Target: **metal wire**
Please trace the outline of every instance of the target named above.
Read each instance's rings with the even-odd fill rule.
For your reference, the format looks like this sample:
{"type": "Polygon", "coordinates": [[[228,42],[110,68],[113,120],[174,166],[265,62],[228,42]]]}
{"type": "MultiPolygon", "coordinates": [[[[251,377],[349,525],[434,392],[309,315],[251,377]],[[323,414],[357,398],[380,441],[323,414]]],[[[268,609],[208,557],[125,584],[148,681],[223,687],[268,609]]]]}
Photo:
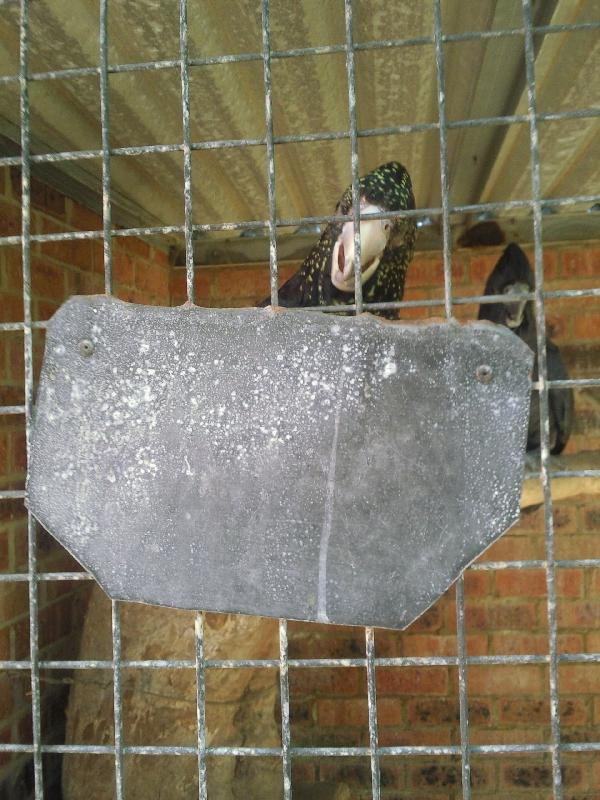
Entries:
{"type": "MultiPolygon", "coordinates": [[[[99,65],[92,67],[28,73],[28,0],[21,0],[19,74],[0,77],[0,84],[16,82],[20,90],[21,155],[0,158],[0,165],[21,167],[22,234],[0,237],[0,246],[21,246],[23,259],[23,322],[1,323],[0,330],[24,332],[25,394],[24,404],[0,406],[0,415],[24,415],[28,448],[33,410],[32,331],[45,329],[46,321],[33,322],[31,310],[31,243],[103,239],[105,290],[112,291],[112,237],[124,236],[185,235],[187,301],[194,302],[193,234],[268,228],[271,298],[276,305],[278,277],[277,228],[353,219],[355,242],[355,302],[348,310],[443,307],[448,318],[454,305],[507,301],[511,296],[452,296],[450,214],[530,210],[533,219],[536,289],[526,296],[535,303],[539,370],[538,390],[541,422],[541,469],[525,477],[541,477],[544,501],[545,559],[478,562],[470,570],[544,569],[547,579],[548,654],[472,656],[467,653],[463,577],[456,584],[457,656],[376,657],[374,629],[365,629],[365,658],[289,659],[287,621],[279,621],[279,658],[267,659],[205,659],[203,614],[195,616],[195,659],[126,659],[122,658],[120,604],[113,600],[111,616],[113,659],[49,660],[39,658],[38,583],[52,581],[89,581],[92,576],[82,572],[38,572],[35,520],[28,514],[28,572],[0,574],[0,583],[28,583],[30,614],[30,659],[0,661],[0,670],[30,671],[33,731],[31,744],[0,743],[0,752],[29,753],[33,757],[35,799],[44,800],[42,754],[104,754],[114,757],[116,800],[125,798],[123,756],[196,756],[198,763],[198,797],[207,800],[207,757],[271,757],[281,759],[284,800],[292,799],[292,766],[294,758],[366,757],[370,759],[373,798],[381,798],[380,757],[457,756],[461,761],[463,800],[471,800],[471,755],[546,753],[551,754],[554,800],[562,797],[561,754],[600,752],[600,742],[562,742],[559,710],[558,665],[566,663],[600,663],[600,653],[559,653],[556,614],[556,570],[563,568],[600,568],[600,559],[555,559],[550,477],[598,477],[600,470],[567,470],[554,467],[549,454],[548,390],[554,388],[600,386],[600,378],[547,380],[544,304],[546,299],[599,297],[600,288],[546,291],[544,285],[538,122],[599,117],[600,108],[537,113],[534,67],[534,36],[600,29],[600,23],[533,26],[530,0],[523,0],[523,27],[492,31],[476,31],[447,35],[442,30],[441,0],[433,0],[434,26],[432,36],[354,42],[352,0],[344,0],[345,40],[343,44],[274,51],[270,46],[269,0],[262,0],[262,52],[189,58],[187,0],[179,1],[180,57],[176,59],[115,65],[108,64],[108,0],[100,2],[99,65]],[[441,207],[402,212],[404,218],[438,217],[442,218],[444,297],[394,303],[362,303],[358,139],[437,130],[440,140],[441,207]],[[467,666],[512,664],[548,664],[552,742],[539,744],[473,745],[469,739],[467,666]],[[461,744],[433,746],[383,746],[379,744],[376,669],[382,667],[404,668],[412,666],[457,667],[461,744]],[[448,121],[445,108],[444,44],[520,36],[524,38],[528,113],[448,121]],[[451,205],[449,198],[447,130],[517,124],[529,125],[532,172],[532,198],[519,200],[451,205]],[[434,50],[438,91],[438,122],[358,129],[356,107],[355,52],[426,45],[434,50]],[[366,669],[369,734],[369,747],[297,747],[291,742],[289,668],[357,668],[366,669]],[[347,130],[275,136],[273,132],[271,60],[344,53],[345,57],[350,118],[347,130]],[[206,726],[206,669],[278,669],[281,701],[281,747],[209,747],[206,726]],[[306,218],[277,218],[275,178],[275,145],[279,144],[343,140],[350,141],[354,216],[329,215],[306,218]],[[124,742],[121,674],[123,669],[194,669],[196,674],[197,742],[194,746],[131,746],[124,742]],[[255,61],[263,63],[266,128],[264,137],[192,141],[190,123],[189,67],[255,61]],[[192,201],[192,153],[196,151],[253,146],[266,148],[269,219],[230,223],[194,224],[192,201]],[[114,745],[41,745],[40,671],[108,669],[113,675],[114,745]],[[110,148],[109,76],[116,73],[179,69],[182,89],[182,142],[178,144],[110,148]],[[184,225],[112,229],[110,166],[111,157],[183,152],[184,174],[184,225]],[[95,76],[100,82],[101,149],[31,154],[28,86],[30,81],[69,80],[95,76]],[[102,230],[31,235],[30,165],[101,159],[103,221],[102,230]]],[[[543,199],[543,205],[553,208],[600,201],[600,194],[543,199]]],[[[24,489],[0,490],[0,501],[26,498],[24,489]]],[[[385,211],[364,218],[385,218],[385,211]]]]}
{"type": "MultiPolygon", "coordinates": [[[[419,132],[440,131],[442,126],[439,122],[430,122],[389,126],[356,130],[356,137],[361,138],[378,137],[419,132]]],[[[500,125],[524,124],[529,122],[530,115],[507,115],[501,116],[447,121],[445,125],[447,130],[500,125]]],[[[210,150],[235,148],[258,147],[268,145],[268,137],[254,137],[252,138],[222,139],[190,142],[190,150],[210,150]]],[[[36,154],[31,155],[30,162],[35,164],[42,163],[59,163],[65,161],[99,159],[103,157],[104,149],[92,149],[36,154]]],[[[331,131],[272,136],[272,144],[300,143],[343,140],[351,139],[351,131],[331,131]]],[[[106,151],[110,156],[131,157],[148,154],[158,154],[179,152],[184,150],[184,144],[173,143],[110,148],[106,151]]],[[[600,109],[590,108],[555,112],[541,112],[536,115],[537,121],[558,121],[572,119],[586,119],[600,116],[600,109]]],[[[0,166],[21,166],[21,156],[6,156],[0,158],[0,166]]]]}
{"type": "Polygon", "coordinates": [[[547,381],[546,326],[543,290],[544,277],[542,231],[542,216],[539,141],[536,114],[536,86],[534,70],[535,54],[533,39],[531,0],[523,0],[523,13],[525,32],[525,54],[528,106],[530,116],[530,136],[533,212],[534,253],[535,259],[535,283],[534,302],[537,327],[537,345],[540,423],[541,473],[543,491],[546,558],[547,608],[549,653],[549,676],[550,714],[553,745],[551,749],[554,799],[559,800],[563,797],[560,746],[561,738],[558,675],[558,629],[556,615],[556,601],[553,506],[550,482],[549,460],[550,456],[549,444],[550,440],[549,401],[547,381]]]}
{"type": "Polygon", "coordinates": [[[184,227],[186,262],[186,284],[188,303],[194,303],[195,298],[194,275],[193,236],[192,181],[192,163],[190,117],[189,74],[188,39],[187,0],[180,0],[179,5],[180,39],[180,53],[182,108],[182,123],[184,167],[184,213],[185,223],[184,227]]]}
{"type": "Polygon", "coordinates": [[[442,224],[445,314],[448,319],[452,318],[452,281],[451,238],[449,215],[448,154],[447,149],[447,124],[445,106],[445,95],[444,54],[442,42],[442,21],[441,0],[434,0],[434,34],[437,89],[437,96],[440,148],[440,182],[442,202],[442,224]]]}
{"type": "Polygon", "coordinates": [[[267,172],[267,185],[269,218],[268,222],[269,240],[270,282],[271,304],[274,307],[278,305],[278,270],[276,224],[275,173],[273,134],[271,72],[270,28],[269,19],[269,0],[262,0],[262,30],[263,52],[263,73],[265,105],[267,172]]]}
{"type": "MultiPolygon", "coordinates": [[[[206,663],[204,651],[204,615],[200,613],[196,615],[195,626],[196,659],[194,665],[196,674],[197,734],[198,783],[199,800],[206,800],[208,795],[207,784],[207,768],[206,764],[207,742],[205,707],[205,675],[206,663]]],[[[171,669],[174,662],[167,662],[171,669]]]]}
{"type": "Polygon", "coordinates": [[[103,228],[103,250],[105,289],[106,294],[112,294],[112,233],[111,200],[110,155],[109,100],[108,65],[108,0],[101,0],[99,37],[100,49],[100,68],[99,72],[100,84],[101,118],[102,152],[102,206],[103,228]]]}

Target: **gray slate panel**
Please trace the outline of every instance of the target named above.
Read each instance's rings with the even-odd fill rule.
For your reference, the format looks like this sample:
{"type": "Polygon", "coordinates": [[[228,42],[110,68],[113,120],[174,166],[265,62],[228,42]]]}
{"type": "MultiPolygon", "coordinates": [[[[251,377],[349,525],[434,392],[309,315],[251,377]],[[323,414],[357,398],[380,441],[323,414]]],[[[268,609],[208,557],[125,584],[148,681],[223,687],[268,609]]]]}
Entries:
{"type": "Polygon", "coordinates": [[[441,595],[467,565],[518,519],[530,389],[531,351],[506,329],[483,323],[434,322],[417,325],[385,322],[371,316],[337,317],[322,312],[148,307],[99,296],[71,298],[50,320],[33,434],[27,502],[35,516],[97,579],[111,597],[170,606],[398,628],[409,624],[441,595]]]}

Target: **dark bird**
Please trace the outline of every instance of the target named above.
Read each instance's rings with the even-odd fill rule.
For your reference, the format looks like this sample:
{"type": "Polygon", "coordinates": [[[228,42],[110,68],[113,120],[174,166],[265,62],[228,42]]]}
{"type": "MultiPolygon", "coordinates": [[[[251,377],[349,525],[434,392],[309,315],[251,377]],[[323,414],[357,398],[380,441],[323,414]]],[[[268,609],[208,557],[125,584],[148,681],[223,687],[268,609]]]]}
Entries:
{"type": "MultiPolygon", "coordinates": [[[[414,218],[398,218],[392,213],[385,219],[362,219],[362,214],[411,210],[416,208],[410,177],[407,171],[400,163],[393,161],[382,165],[360,179],[360,208],[361,266],[364,302],[383,302],[400,301],[403,296],[407,268],[414,252],[416,227],[414,218]]],[[[296,273],[279,290],[279,305],[286,307],[325,306],[350,304],[354,302],[355,262],[353,220],[342,223],[328,223],[319,240],[296,273]]],[[[340,215],[353,215],[351,185],[344,193],[334,212],[340,215]]],[[[396,318],[396,310],[373,311],[385,317],[396,318]]],[[[258,305],[265,306],[270,305],[270,298],[266,298],[258,305]]]]}
{"type": "MultiPolygon", "coordinates": [[[[526,255],[516,243],[508,245],[487,280],[484,295],[519,294],[532,292],[535,286],[535,279],[526,255]]],[[[506,326],[522,339],[536,353],[533,372],[533,380],[538,381],[538,368],[536,326],[533,302],[525,298],[496,303],[480,305],[478,318],[506,326]]],[[[560,454],[567,443],[572,427],[574,401],[572,390],[567,388],[549,388],[550,453],[560,454]]],[[[565,380],[569,377],[557,346],[547,337],[546,342],[548,380],[565,380]]],[[[532,392],[527,443],[527,451],[540,449],[540,421],[538,395],[532,392]]]]}

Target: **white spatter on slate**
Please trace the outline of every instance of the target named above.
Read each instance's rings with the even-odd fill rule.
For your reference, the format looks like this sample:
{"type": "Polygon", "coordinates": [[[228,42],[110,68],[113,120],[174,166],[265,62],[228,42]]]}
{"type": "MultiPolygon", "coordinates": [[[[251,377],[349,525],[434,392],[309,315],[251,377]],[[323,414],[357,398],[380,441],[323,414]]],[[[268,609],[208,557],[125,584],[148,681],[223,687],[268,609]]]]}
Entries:
{"type": "Polygon", "coordinates": [[[389,325],[366,315],[357,319],[294,311],[179,309],[133,306],[101,297],[71,299],[49,325],[32,451],[30,505],[35,514],[94,573],[113,596],[179,606],[402,628],[427,608],[471,560],[517,518],[527,420],[531,354],[518,338],[487,325],[389,325]],[[480,363],[493,364],[495,379],[485,386],[474,379],[480,363]],[[88,357],[79,352],[81,339],[90,339],[95,347],[88,357]]]}

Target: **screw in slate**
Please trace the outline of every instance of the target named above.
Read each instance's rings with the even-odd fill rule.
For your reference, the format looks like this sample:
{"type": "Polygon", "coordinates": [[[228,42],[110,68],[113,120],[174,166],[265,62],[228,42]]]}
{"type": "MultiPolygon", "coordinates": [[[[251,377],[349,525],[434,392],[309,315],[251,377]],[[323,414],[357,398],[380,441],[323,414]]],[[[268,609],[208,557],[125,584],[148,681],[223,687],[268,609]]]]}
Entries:
{"type": "Polygon", "coordinates": [[[94,351],[94,346],[91,340],[87,339],[82,339],[79,344],[79,351],[82,356],[87,357],[91,355],[94,351]]]}
{"type": "Polygon", "coordinates": [[[493,377],[493,369],[488,365],[484,364],[479,366],[476,370],[475,374],[478,381],[485,384],[490,383],[493,377]]]}

